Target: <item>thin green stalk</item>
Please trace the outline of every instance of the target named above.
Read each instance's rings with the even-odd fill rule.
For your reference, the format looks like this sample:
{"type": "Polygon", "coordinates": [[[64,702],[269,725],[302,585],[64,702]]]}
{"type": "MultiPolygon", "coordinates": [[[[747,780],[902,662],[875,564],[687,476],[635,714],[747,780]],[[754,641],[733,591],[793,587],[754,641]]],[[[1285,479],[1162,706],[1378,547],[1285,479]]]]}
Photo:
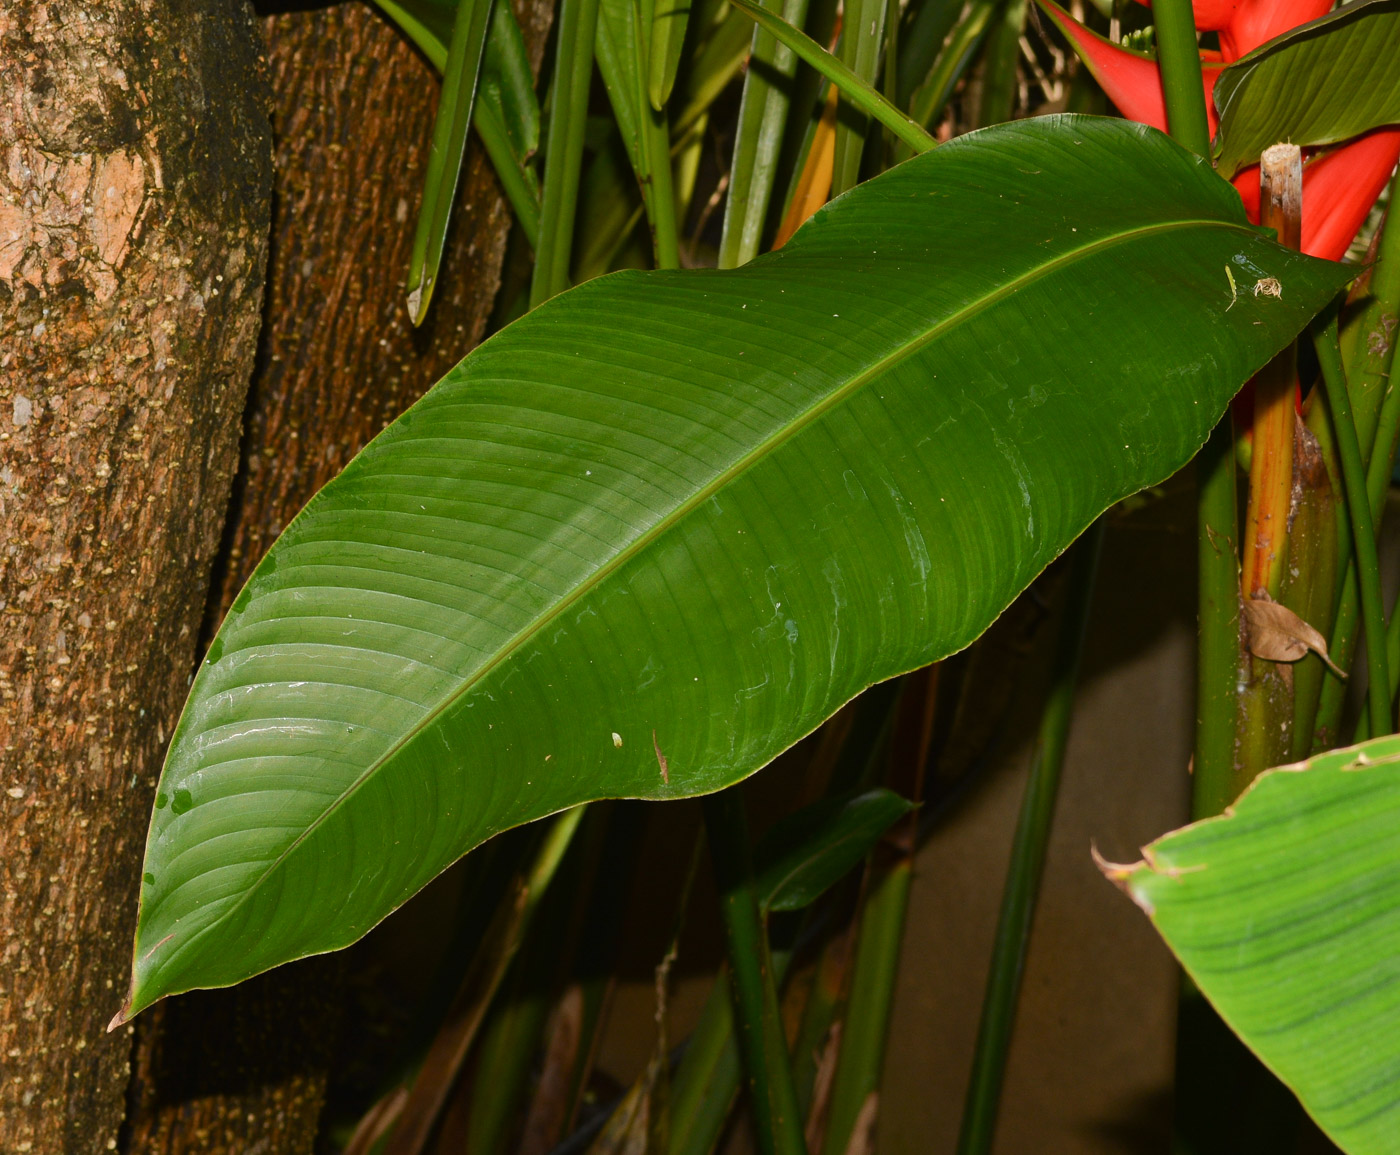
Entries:
{"type": "Polygon", "coordinates": [[[707,112],[747,58],[752,39],[752,30],[747,22],[727,4],[723,8],[726,15],[697,50],[685,76],[684,99],[679,111],[672,119],[672,131],[677,134],[685,133],[707,112]]]}
{"type": "Polygon", "coordinates": [[[1000,6],[987,38],[981,88],[975,127],[982,127],[1010,120],[1014,112],[1018,83],[1020,48],[1028,6],[1027,0],[1005,0],[1000,6]]]}
{"type": "MultiPolygon", "coordinates": [[[[734,1031],[734,1003],[728,966],[722,965],[707,998],[672,1083],[670,1141],[667,1155],[710,1155],[717,1144],[741,1082],[742,1064],[734,1031]]],[[[780,987],[792,958],[790,949],[772,950],[774,981],[780,987]]]]}
{"type": "Polygon", "coordinates": [[[913,94],[910,109],[912,120],[928,129],[942,113],[958,82],[965,73],[981,44],[997,6],[996,0],[976,0],[965,19],[958,24],[946,48],[925,80],[913,94]]]}
{"type": "MultiPolygon", "coordinates": [[[[639,93],[639,112],[641,120],[640,144],[643,161],[647,171],[644,199],[651,230],[656,267],[663,269],[680,268],[676,197],[673,176],[667,112],[652,109],[644,87],[639,93]]],[[[646,81],[640,66],[637,71],[638,83],[646,81]]]]}
{"type": "Polygon", "coordinates": [[[1058,633],[1050,691],[1041,718],[1038,739],[1017,825],[999,918],[958,1146],[958,1155],[980,1155],[991,1149],[1033,917],[1038,896],[1063,765],[1084,642],[1103,539],[1103,526],[1100,520],[1075,545],[1068,585],[1068,599],[1058,633]]]}
{"type": "Polygon", "coordinates": [[[540,230],[530,302],[532,308],[567,288],[584,144],[584,132],[593,67],[599,0],[563,0],[560,4],[556,64],[551,98],[550,125],[546,144],[540,230]]]}
{"type": "MultiPolygon", "coordinates": [[[[1198,490],[1198,579],[1199,611],[1197,719],[1193,782],[1193,813],[1197,818],[1218,813],[1233,800],[1232,789],[1237,705],[1235,691],[1240,657],[1239,638],[1240,588],[1235,468],[1230,414],[1227,410],[1196,459],[1198,490]]],[[[1210,142],[1199,55],[1190,0],[1157,0],[1153,8],[1162,81],[1171,135],[1178,143],[1204,157],[1209,156],[1210,142]]]]}
{"type": "Polygon", "coordinates": [[[466,145],[492,8],[492,0],[461,0],[455,17],[443,74],[443,83],[426,170],[423,194],[410,258],[407,285],[407,306],[411,321],[416,326],[424,320],[437,278],[466,145]]]}
{"type": "Polygon", "coordinates": [[[554,817],[528,869],[501,901],[416,1076],[410,1094],[386,1146],[386,1155],[422,1155],[451,1089],[523,938],[527,935],[538,908],[567,851],[587,807],[577,806],[554,817]]]}
{"type": "Polygon", "coordinates": [[[943,50],[944,45],[962,13],[964,5],[958,0],[923,0],[922,4],[910,4],[906,12],[907,32],[900,37],[898,79],[899,105],[908,107],[915,89],[924,82],[943,50]]]}
{"type": "MultiPolygon", "coordinates": [[[[509,203],[532,248],[537,244],[540,190],[528,159],[535,146],[533,138],[538,126],[538,108],[522,36],[509,4],[494,4],[471,121],[488,153],[509,203]],[[512,106],[509,95],[528,102],[528,125],[519,116],[520,102],[512,106]],[[518,112],[514,120],[509,119],[512,111],[518,112]]],[[[373,0],[410,39],[441,74],[446,66],[448,49],[441,29],[427,24],[413,12],[393,0],[373,0]]],[[[451,20],[445,34],[450,39],[451,20]]]]}
{"type": "Polygon", "coordinates": [[[902,857],[882,872],[866,899],[859,932],[849,998],[846,1009],[823,1146],[823,1155],[841,1155],[848,1150],[870,1096],[878,1091],[885,1052],[912,876],[912,857],[902,857]]]}
{"type": "Polygon", "coordinates": [[[730,0],[731,5],[770,31],[800,58],[815,68],[835,84],[850,103],[877,120],[917,153],[929,151],[939,143],[929,133],[894,106],[868,82],[864,80],[842,62],[799,30],[765,10],[752,0],[730,0]]]}
{"type": "MultiPolygon", "coordinates": [[[[879,67],[880,49],[884,34],[885,0],[843,0],[843,25],[839,49],[840,59],[862,82],[873,85],[879,67]]],[[[836,131],[831,194],[833,199],[858,184],[861,161],[870,126],[869,113],[863,116],[838,116],[836,131]]]]}
{"type": "Polygon", "coordinates": [[[1389,202],[1367,288],[1367,293],[1359,313],[1346,324],[1341,334],[1342,351],[1363,458],[1368,464],[1376,446],[1382,404],[1388,393],[1389,370],[1397,337],[1397,321],[1400,317],[1400,225],[1390,228],[1390,222],[1400,219],[1400,169],[1389,185],[1389,202]]]}
{"type": "Polygon", "coordinates": [[[533,249],[538,243],[540,220],[540,192],[532,177],[532,170],[518,165],[503,122],[479,108],[473,122],[516,219],[533,249]]]}
{"type": "Polygon", "coordinates": [[[1318,357],[1337,442],[1359,576],[1363,625],[1367,644],[1369,717],[1372,735],[1378,736],[1393,731],[1389,721],[1391,693],[1376,544],[1359,443],[1353,418],[1338,338],[1337,309],[1330,309],[1321,324],[1313,324],[1314,347],[1318,357]]]}
{"type": "Polygon", "coordinates": [[[1192,813],[1195,819],[1220,814],[1233,800],[1237,699],[1236,689],[1240,663],[1240,589],[1235,464],[1230,412],[1226,411],[1195,460],[1198,492],[1198,636],[1197,713],[1192,784],[1192,813]]]}
{"type": "MultiPolygon", "coordinates": [[[[1391,227],[1397,219],[1393,206],[1400,204],[1400,174],[1391,183],[1391,210],[1381,237],[1370,285],[1371,301],[1365,308],[1351,353],[1345,360],[1348,383],[1358,418],[1358,434],[1367,468],[1367,487],[1373,523],[1379,526],[1400,434],[1400,390],[1387,387],[1397,345],[1396,319],[1400,314],[1400,227],[1391,227]],[[1381,396],[1379,415],[1370,441],[1364,435],[1364,404],[1369,408],[1378,392],[1381,396]]],[[[1329,650],[1334,661],[1343,669],[1349,668],[1355,646],[1359,599],[1349,541],[1339,559],[1339,570],[1345,574],[1339,593],[1335,623],[1329,639],[1329,650]]],[[[1314,752],[1326,747],[1336,736],[1345,699],[1345,685],[1329,673],[1323,682],[1316,711],[1316,739],[1312,744],[1314,752]]]]}
{"type": "Polygon", "coordinates": [[[1210,139],[1204,92],[1202,71],[1191,0],[1156,0],[1153,5],[1159,66],[1170,134],[1179,144],[1203,157],[1209,157],[1210,139]]]}
{"type": "MultiPolygon", "coordinates": [[[[798,59],[797,54],[761,23],[754,31],[750,66],[745,78],[731,164],[731,181],[726,204],[718,264],[720,268],[736,268],[757,256],[778,170],[778,164],[798,59]]],[[[792,27],[801,27],[806,18],[809,0],[781,0],[781,18],[792,27]]],[[[779,0],[770,0],[776,10],[779,0]]]]}
{"type": "Polygon", "coordinates": [[[749,856],[747,824],[739,789],[731,788],[703,799],[705,818],[726,934],[741,1052],[747,1072],[759,1149],[765,1155],[805,1155],[805,1147],[779,1011],[773,966],[767,935],[760,915],[749,856]]]}
{"type": "Polygon", "coordinates": [[[723,1128],[741,1079],[741,1062],[734,1034],[733,1000],[727,967],[722,967],[689,1040],[672,1086],[669,1155],[709,1155],[723,1128]]]}
{"type": "MultiPolygon", "coordinates": [[[[778,163],[778,172],[786,175],[787,181],[780,204],[770,206],[769,226],[779,227],[788,213],[793,197],[803,179],[811,147],[824,113],[830,84],[820,72],[803,61],[794,76],[790,109],[778,163]]],[[[804,31],[817,44],[828,45],[833,42],[840,0],[810,0],[804,31]]]]}
{"type": "MultiPolygon", "coordinates": [[[[886,30],[886,39],[882,77],[882,92],[893,105],[899,106],[899,76],[898,72],[900,19],[901,15],[899,0],[885,0],[883,23],[886,30]]],[[[885,136],[884,167],[893,164],[894,151],[899,142],[891,136],[885,136]]]]}

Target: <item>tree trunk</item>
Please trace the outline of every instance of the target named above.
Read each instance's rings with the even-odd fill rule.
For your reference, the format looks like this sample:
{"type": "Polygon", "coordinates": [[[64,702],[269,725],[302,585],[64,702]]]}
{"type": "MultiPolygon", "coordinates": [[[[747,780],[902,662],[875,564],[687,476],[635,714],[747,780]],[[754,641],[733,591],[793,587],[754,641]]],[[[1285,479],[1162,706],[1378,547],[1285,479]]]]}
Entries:
{"type": "MultiPolygon", "coordinates": [[[[470,145],[441,282],[425,329],[412,331],[405,309],[405,277],[439,86],[432,68],[367,4],[352,2],[325,9],[282,13],[266,19],[276,153],[273,228],[264,331],[245,423],[243,451],[223,556],[210,599],[210,633],[272,541],[311,496],[366,443],[480,340],[499,285],[509,214],[483,151],[470,145]]],[[[342,999],[337,958],[294,963],[229,991],[191,993],[138,1026],[138,1059],[128,1153],[163,1155],[194,1151],[299,1155],[313,1149],[342,999]]],[[[552,7],[546,0],[529,0],[517,10],[537,67],[552,7]]]]}
{"type": "Polygon", "coordinates": [[[73,1154],[111,1150],[123,1115],[131,1042],[128,1030],[104,1033],[128,980],[140,859],[162,746],[171,731],[194,668],[197,636],[237,456],[238,424],[256,343],[264,278],[270,185],[270,139],[255,27],[242,0],[4,0],[0,15],[0,495],[5,530],[0,555],[0,767],[0,1151],[73,1154]]]}

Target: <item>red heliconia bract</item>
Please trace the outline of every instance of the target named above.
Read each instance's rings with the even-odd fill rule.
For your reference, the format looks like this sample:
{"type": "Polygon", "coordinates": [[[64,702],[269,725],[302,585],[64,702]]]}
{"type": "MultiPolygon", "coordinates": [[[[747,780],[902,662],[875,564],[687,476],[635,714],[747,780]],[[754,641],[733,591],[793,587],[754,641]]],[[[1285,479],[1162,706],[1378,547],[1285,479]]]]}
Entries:
{"type": "MultiPolygon", "coordinates": [[[[1400,129],[1387,128],[1372,132],[1340,146],[1314,152],[1304,168],[1302,250],[1308,254],[1334,260],[1341,260],[1400,158],[1400,129]]],[[[1125,117],[1167,131],[1165,100],[1155,59],[1124,48],[1099,37],[1049,0],[1040,0],[1041,6],[1066,35],[1105,92],[1125,117]]],[[[1218,116],[1211,96],[1216,79],[1227,63],[1287,30],[1322,15],[1331,8],[1330,0],[1201,0],[1193,7],[1199,28],[1219,30],[1223,63],[1202,59],[1209,127],[1213,137],[1218,126],[1218,116]]],[[[1259,180],[1257,165],[1240,171],[1233,180],[1251,221],[1258,224],[1259,180]]]]}
{"type": "MultiPolygon", "coordinates": [[[[1195,25],[1199,31],[1218,31],[1222,57],[1228,64],[1287,30],[1325,15],[1333,7],[1332,0],[1195,0],[1193,11],[1195,25]]],[[[1151,0],[1138,0],[1149,8],[1151,0]]]]}
{"type": "MultiPolygon", "coordinates": [[[[1333,260],[1342,259],[1400,159],[1400,128],[1377,129],[1340,147],[1315,153],[1306,163],[1304,171],[1302,217],[1302,250],[1307,254],[1333,260]]],[[[1260,195],[1258,165],[1241,171],[1233,180],[1252,222],[1258,223],[1260,195]]]]}
{"type": "MultiPolygon", "coordinates": [[[[1114,45],[1077,22],[1070,15],[1050,2],[1042,6],[1068,38],[1104,91],[1126,118],[1167,131],[1165,100],[1155,58],[1114,45]]],[[[1218,122],[1211,94],[1216,79],[1224,64],[1203,62],[1203,77],[1209,127],[1213,136],[1218,122]]]]}

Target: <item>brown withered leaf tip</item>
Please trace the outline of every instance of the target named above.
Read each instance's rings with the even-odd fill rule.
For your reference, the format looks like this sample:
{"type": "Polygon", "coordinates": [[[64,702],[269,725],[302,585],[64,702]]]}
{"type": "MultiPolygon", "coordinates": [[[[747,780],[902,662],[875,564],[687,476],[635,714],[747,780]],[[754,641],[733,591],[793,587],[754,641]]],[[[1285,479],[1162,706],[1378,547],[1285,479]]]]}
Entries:
{"type": "Polygon", "coordinates": [[[1265,597],[1251,597],[1244,601],[1243,612],[1247,628],[1249,650],[1254,656],[1267,660],[1282,662],[1293,662],[1302,658],[1310,651],[1315,652],[1336,675],[1344,679],[1348,676],[1331,662],[1326,641],[1321,634],[1290,609],[1265,597]]]}
{"type": "Polygon", "coordinates": [[[669,773],[668,760],[661,750],[657,738],[656,731],[653,729],[652,734],[654,749],[659,766],[662,779],[664,783],[669,784],[669,773]]]}

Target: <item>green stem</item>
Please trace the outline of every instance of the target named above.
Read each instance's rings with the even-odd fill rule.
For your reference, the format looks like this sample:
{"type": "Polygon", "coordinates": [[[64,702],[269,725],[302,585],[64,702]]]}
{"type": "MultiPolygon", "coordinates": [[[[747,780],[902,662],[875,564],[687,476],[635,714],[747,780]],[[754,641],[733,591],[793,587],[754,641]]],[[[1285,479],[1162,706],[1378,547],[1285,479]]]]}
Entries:
{"type": "Polygon", "coordinates": [[[741,795],[735,787],[704,798],[705,819],[725,927],[741,1051],[748,1077],[759,1148],[763,1155],[805,1155],[805,1147],[780,1016],[773,966],[767,935],[760,915],[749,856],[747,825],[741,795]]]}
{"type": "Polygon", "coordinates": [[[538,244],[540,221],[539,189],[532,184],[532,172],[518,164],[504,124],[495,116],[478,107],[473,123],[490,159],[503,191],[527,240],[532,248],[538,244]]]}
{"type": "Polygon", "coordinates": [[[762,8],[752,0],[730,0],[731,5],[770,31],[799,57],[825,76],[840,89],[843,96],[860,110],[872,116],[917,153],[929,151],[937,145],[936,139],[894,106],[870,84],[805,34],[762,8]]]}
{"type": "MultiPolygon", "coordinates": [[[[838,50],[841,61],[864,83],[873,85],[879,65],[880,45],[883,38],[885,10],[884,0],[844,0],[842,33],[838,50]]],[[[862,116],[838,116],[835,137],[831,197],[836,197],[858,184],[862,156],[870,127],[869,114],[862,116]]]]}
{"type": "Polygon", "coordinates": [[[530,297],[531,309],[567,288],[584,144],[584,133],[593,67],[599,0],[562,0],[559,15],[557,56],[550,111],[550,125],[546,145],[539,240],[530,297]]]}
{"type": "Polygon", "coordinates": [[[1337,442],[1359,576],[1363,626],[1367,644],[1369,717],[1372,734],[1378,736],[1392,732],[1389,720],[1391,694],[1387,660],[1386,631],[1380,591],[1379,567],[1365,472],[1354,422],[1338,340],[1337,307],[1332,307],[1321,324],[1314,324],[1313,335],[1337,442]]]}
{"type": "MultiPolygon", "coordinates": [[[[1230,416],[1227,410],[1197,458],[1198,500],[1198,588],[1199,594],[1198,699],[1193,788],[1193,813],[1198,817],[1220,812],[1232,799],[1236,704],[1235,691],[1239,662],[1239,600],[1238,535],[1234,456],[1230,416]]],[[[1158,0],[1153,6],[1159,61],[1170,130],[1175,141],[1203,157],[1208,156],[1210,144],[1199,55],[1190,0],[1158,0]]]]}
{"type": "Polygon", "coordinates": [[[423,197],[417,222],[407,277],[407,304],[411,322],[417,327],[425,318],[444,250],[447,231],[464,156],[491,15],[492,0],[463,0],[457,9],[444,67],[443,82],[426,171],[423,197]]]}
{"type": "Polygon", "coordinates": [[[670,149],[670,136],[666,112],[653,111],[644,94],[639,110],[641,121],[641,146],[646,162],[648,183],[646,205],[652,236],[656,267],[662,269],[676,269],[680,267],[676,198],[670,149]]]}
{"type": "Polygon", "coordinates": [[[528,869],[501,901],[416,1076],[409,1097],[388,1141],[385,1155],[415,1155],[424,1150],[445,1103],[522,940],[527,935],[538,908],[567,850],[587,807],[579,805],[554,817],[528,869]]]}
{"type": "Polygon", "coordinates": [[[1383,403],[1388,396],[1389,371],[1397,338],[1397,319],[1400,314],[1400,224],[1390,228],[1390,222],[1400,220],[1400,171],[1389,185],[1389,205],[1370,275],[1367,297],[1358,315],[1346,325],[1341,337],[1343,356],[1363,458],[1368,465],[1380,439],[1387,432],[1379,419],[1383,403]]]}
{"type": "Polygon", "coordinates": [[[1209,157],[1210,139],[1204,92],[1202,71],[1191,0],[1154,0],[1153,9],[1159,66],[1170,134],[1179,144],[1203,157],[1209,157]]]}
{"type": "Polygon", "coordinates": [[[1194,750],[1192,815],[1198,819],[1221,813],[1233,799],[1237,698],[1236,691],[1240,662],[1240,586],[1235,465],[1230,412],[1226,412],[1195,459],[1198,490],[1198,631],[1197,716],[1194,750]]]}
{"type": "MultiPolygon", "coordinates": [[[[881,874],[864,903],[848,1001],[823,1146],[823,1155],[841,1155],[852,1148],[854,1131],[872,1095],[878,1092],[885,1053],[912,876],[912,857],[902,857],[881,874]]],[[[868,1149],[854,1140],[855,1150],[868,1149]]]]}
{"type": "Polygon", "coordinates": [[[995,0],[976,0],[952,34],[947,46],[926,79],[916,90],[911,99],[911,117],[923,127],[931,127],[943,111],[981,44],[996,8],[995,0]]]}
{"type": "Polygon", "coordinates": [[[1050,693],[1042,714],[1037,745],[1020,812],[1000,913],[958,1147],[959,1155],[980,1155],[991,1149],[1033,917],[1041,881],[1072,715],[1074,696],[1103,537],[1101,520],[1076,543],[1069,578],[1069,596],[1057,639],[1050,693]]]}
{"type": "Polygon", "coordinates": [[[1028,5],[1026,0],[1006,0],[998,6],[983,55],[983,70],[981,92],[976,115],[976,128],[1010,120],[1013,114],[1017,95],[1020,49],[1028,5]]]}
{"type": "Polygon", "coordinates": [[[898,69],[898,104],[908,108],[914,90],[926,80],[944,47],[945,42],[962,15],[964,6],[955,0],[925,0],[906,9],[909,15],[907,34],[900,37],[898,69]]]}
{"type": "MultiPolygon", "coordinates": [[[[726,205],[718,263],[719,268],[733,268],[746,263],[758,254],[778,169],[778,163],[798,60],[796,53],[761,23],[754,31],[750,66],[745,78],[731,162],[731,182],[726,205]]],[[[781,7],[782,19],[791,26],[800,27],[806,18],[809,0],[783,0],[781,7]]],[[[777,0],[769,0],[777,8],[777,0]]]]}
{"type": "MultiPolygon", "coordinates": [[[[710,1155],[716,1148],[741,1081],[742,1066],[734,1033],[734,1006],[728,968],[722,965],[686,1048],[672,1084],[669,1155],[710,1155]]],[[[772,952],[775,985],[781,986],[792,958],[791,950],[779,949],[772,952]]]]}
{"type": "MultiPolygon", "coordinates": [[[[1358,435],[1367,467],[1367,488],[1373,523],[1379,526],[1400,434],[1400,389],[1386,388],[1398,338],[1394,328],[1400,309],[1400,227],[1390,227],[1398,219],[1392,210],[1382,235],[1370,287],[1372,302],[1366,308],[1358,340],[1346,362],[1347,378],[1358,413],[1358,435]],[[1371,405],[1370,393],[1381,392],[1379,417],[1370,444],[1364,438],[1362,402],[1371,405]]],[[[1358,600],[1354,561],[1348,552],[1340,556],[1338,570],[1345,573],[1329,643],[1331,658],[1343,669],[1349,668],[1355,644],[1358,600]]],[[[1316,713],[1315,753],[1335,740],[1345,699],[1345,685],[1330,673],[1324,680],[1316,713]]],[[[1392,206],[1400,202],[1400,175],[1391,181],[1392,206]]]]}

